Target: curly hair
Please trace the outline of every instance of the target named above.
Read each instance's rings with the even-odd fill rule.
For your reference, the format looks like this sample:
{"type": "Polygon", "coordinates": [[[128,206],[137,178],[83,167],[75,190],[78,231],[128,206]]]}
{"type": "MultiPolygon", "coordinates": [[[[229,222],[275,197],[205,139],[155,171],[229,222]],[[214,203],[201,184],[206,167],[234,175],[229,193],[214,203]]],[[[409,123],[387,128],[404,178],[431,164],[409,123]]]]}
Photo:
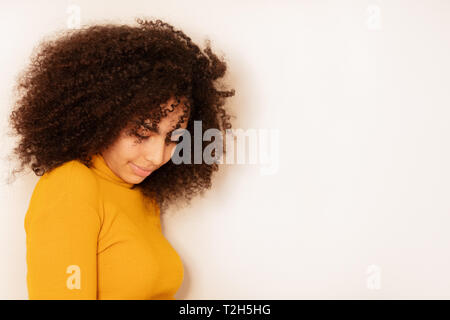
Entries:
{"type": "MultiPolygon", "coordinates": [[[[18,95],[9,119],[10,125],[20,139],[12,152],[20,161],[21,167],[13,172],[22,172],[28,165],[38,177],[68,161],[79,160],[88,167],[92,166],[92,156],[106,149],[116,140],[123,129],[131,127],[130,133],[138,137],[137,130],[150,115],[154,125],[166,114],[161,105],[174,96],[179,103],[181,97],[187,101],[184,116],[189,115],[187,130],[193,135],[193,121],[202,121],[203,130],[214,128],[224,131],[231,128],[230,115],[224,108],[225,98],[233,96],[236,90],[223,91],[216,89],[214,81],[224,76],[228,66],[212,52],[209,39],[203,51],[183,32],[160,20],[156,21],[138,18],[136,26],[110,24],[86,26],[80,29],[62,31],[55,39],[42,41],[35,50],[26,69],[19,76],[14,90],[18,95]]],[[[162,210],[179,198],[188,202],[195,196],[210,188],[213,173],[219,169],[217,163],[186,164],[176,165],[170,160],[133,188],[139,188],[144,196],[155,200],[162,210]]]]}

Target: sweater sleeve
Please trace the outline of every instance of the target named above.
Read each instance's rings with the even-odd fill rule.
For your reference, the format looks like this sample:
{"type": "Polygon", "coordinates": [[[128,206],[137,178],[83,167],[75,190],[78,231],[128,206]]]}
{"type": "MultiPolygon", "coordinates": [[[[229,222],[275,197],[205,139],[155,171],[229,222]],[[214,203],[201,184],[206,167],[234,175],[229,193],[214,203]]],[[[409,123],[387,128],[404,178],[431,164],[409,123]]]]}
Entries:
{"type": "Polygon", "coordinates": [[[29,299],[97,299],[97,241],[101,226],[101,221],[96,200],[98,196],[96,182],[86,166],[83,170],[80,164],[69,163],[57,169],[38,183],[32,196],[25,220],[27,255],[27,282],[29,299]]]}

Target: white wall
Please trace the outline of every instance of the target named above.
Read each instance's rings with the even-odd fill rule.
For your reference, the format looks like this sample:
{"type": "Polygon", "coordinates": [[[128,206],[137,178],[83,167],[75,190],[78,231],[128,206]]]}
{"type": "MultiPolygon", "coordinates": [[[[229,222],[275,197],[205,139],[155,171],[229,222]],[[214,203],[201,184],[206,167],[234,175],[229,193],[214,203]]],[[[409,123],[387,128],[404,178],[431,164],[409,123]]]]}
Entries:
{"type": "MultiPolygon", "coordinates": [[[[260,165],[223,165],[212,190],[194,201],[191,207],[171,212],[163,218],[164,233],[183,259],[186,278],[177,295],[177,299],[276,299],[329,298],[348,299],[450,298],[450,204],[448,200],[450,191],[450,61],[450,1],[405,0],[289,1],[95,1],[74,1],[9,1],[0,5],[0,106],[3,133],[11,102],[11,90],[16,73],[24,66],[33,47],[43,36],[66,26],[69,15],[66,10],[72,3],[81,7],[81,23],[108,21],[130,22],[136,16],[158,17],[182,29],[202,46],[204,37],[210,37],[214,50],[225,55],[230,70],[226,80],[236,91],[236,96],[229,100],[229,107],[237,117],[234,128],[279,129],[279,170],[273,175],[260,175],[260,165]]],[[[12,185],[0,185],[0,275],[0,299],[27,299],[26,280],[24,217],[37,178],[30,173],[12,185]]],[[[1,138],[1,154],[7,154],[12,146],[11,139],[1,138]]],[[[3,176],[7,175],[8,163],[2,162],[3,176]]]]}

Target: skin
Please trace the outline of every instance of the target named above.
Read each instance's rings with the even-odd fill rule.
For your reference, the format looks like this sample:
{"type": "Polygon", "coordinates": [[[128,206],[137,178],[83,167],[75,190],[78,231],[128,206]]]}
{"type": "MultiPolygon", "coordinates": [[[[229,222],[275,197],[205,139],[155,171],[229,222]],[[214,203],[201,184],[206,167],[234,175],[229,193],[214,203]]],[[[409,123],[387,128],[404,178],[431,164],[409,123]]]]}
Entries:
{"type": "MultiPolygon", "coordinates": [[[[138,133],[145,137],[140,143],[136,143],[136,136],[129,136],[125,135],[126,127],[120,134],[119,138],[107,149],[101,153],[108,167],[119,177],[127,183],[138,184],[143,181],[146,177],[139,176],[133,169],[133,164],[144,169],[148,169],[152,172],[156,170],[170,160],[176,147],[176,141],[167,143],[166,138],[171,136],[171,134],[183,113],[182,108],[182,104],[174,108],[174,112],[168,112],[166,117],[161,119],[158,127],[159,133],[142,128],[138,133]]],[[[172,103],[177,103],[173,96],[166,104],[168,107],[172,103]]],[[[187,119],[181,124],[181,128],[186,129],[188,121],[187,119]]],[[[176,134],[175,139],[182,134],[176,134]]]]}

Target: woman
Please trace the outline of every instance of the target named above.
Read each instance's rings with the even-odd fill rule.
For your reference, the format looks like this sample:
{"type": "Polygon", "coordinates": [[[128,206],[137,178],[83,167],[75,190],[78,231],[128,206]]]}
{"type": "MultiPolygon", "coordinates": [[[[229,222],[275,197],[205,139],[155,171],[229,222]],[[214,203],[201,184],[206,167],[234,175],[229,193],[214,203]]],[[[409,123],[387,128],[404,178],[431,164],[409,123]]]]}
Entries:
{"type": "Polygon", "coordinates": [[[225,99],[234,95],[234,90],[218,91],[213,82],[225,75],[227,65],[210,50],[209,42],[204,52],[182,32],[159,20],[153,21],[137,19],[138,26],[116,25],[96,25],[68,31],[54,39],[41,43],[31,60],[30,65],[19,79],[17,89],[19,96],[10,118],[11,125],[20,139],[14,151],[21,163],[20,172],[29,165],[40,178],[33,192],[25,219],[27,242],[27,282],[30,299],[173,299],[183,280],[183,267],[180,257],[163,235],[160,223],[160,213],[177,200],[183,198],[187,204],[195,196],[210,188],[212,175],[218,168],[217,164],[175,163],[171,161],[182,129],[193,135],[193,121],[201,121],[203,130],[216,128],[222,131],[231,127],[230,117],[224,109],[225,99]]]}

